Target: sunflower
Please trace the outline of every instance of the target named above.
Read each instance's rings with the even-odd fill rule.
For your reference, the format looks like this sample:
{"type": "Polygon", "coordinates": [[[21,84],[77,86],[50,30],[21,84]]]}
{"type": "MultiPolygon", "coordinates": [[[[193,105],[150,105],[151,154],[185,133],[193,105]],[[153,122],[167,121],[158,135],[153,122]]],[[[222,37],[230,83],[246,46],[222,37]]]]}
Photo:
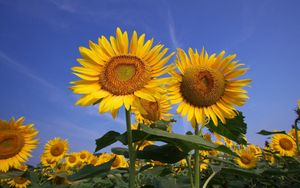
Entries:
{"type": "MultiPolygon", "coordinates": [[[[288,135],[292,136],[293,139],[296,140],[296,134],[294,133],[296,133],[295,129],[291,129],[288,133],[288,135]]],[[[298,141],[299,145],[300,143],[300,130],[297,131],[297,132],[299,140],[298,141]]]]}
{"type": "Polygon", "coordinates": [[[67,167],[72,168],[76,166],[80,161],[80,155],[79,157],[78,153],[70,153],[72,154],[68,154],[65,158],[66,163],[67,167]]]}
{"type": "Polygon", "coordinates": [[[77,60],[82,66],[73,67],[74,74],[83,80],[71,82],[71,89],[74,93],[83,95],[76,103],[77,105],[86,106],[96,103],[100,101],[99,112],[104,113],[110,111],[114,118],[120,108],[123,104],[128,111],[134,102],[138,97],[147,100],[155,102],[155,98],[160,98],[160,94],[162,90],[159,86],[169,80],[169,78],[157,78],[168,72],[168,68],[164,66],[173,54],[164,57],[169,49],[163,49],[163,45],[159,44],[152,47],[153,39],[145,41],[145,34],[141,34],[140,38],[134,30],[130,42],[129,41],[127,32],[122,32],[120,28],[116,28],[116,37],[111,36],[109,41],[103,36],[98,39],[98,45],[90,41],[89,44],[90,49],[82,47],[79,50],[83,58],[77,60]]]}
{"type": "Polygon", "coordinates": [[[11,186],[12,188],[12,186],[16,188],[27,188],[27,186],[31,184],[31,181],[23,177],[16,177],[7,182],[7,184],[11,186]]]}
{"type": "Polygon", "coordinates": [[[36,136],[38,132],[33,126],[33,124],[23,125],[24,117],[22,117],[15,121],[14,118],[7,122],[0,119],[0,172],[7,172],[11,166],[16,168],[22,165],[31,155],[32,150],[36,148],[38,143],[36,136]]]}
{"type": "Polygon", "coordinates": [[[270,144],[271,149],[275,151],[276,152],[280,152],[278,153],[282,156],[294,156],[296,153],[296,143],[294,139],[290,136],[285,134],[275,134],[272,138],[272,140],[270,144]]]}
{"type": "Polygon", "coordinates": [[[257,156],[256,158],[255,153],[254,153],[248,148],[244,148],[246,149],[241,149],[236,151],[236,153],[240,156],[234,159],[237,164],[242,168],[246,169],[250,169],[256,167],[257,160],[257,156]]]}
{"type": "Polygon", "coordinates": [[[169,101],[167,100],[167,96],[162,94],[161,98],[155,100],[154,102],[140,98],[137,99],[137,103],[138,107],[135,105],[132,106],[132,112],[136,115],[136,119],[138,123],[139,122],[146,124],[150,124],[156,121],[161,120],[165,120],[167,121],[171,119],[169,118],[173,116],[169,112],[170,108],[171,110],[171,105],[169,101]]]}
{"type": "Polygon", "coordinates": [[[89,158],[90,159],[86,162],[91,165],[96,166],[99,159],[98,157],[92,154],[89,158]]]}
{"type": "Polygon", "coordinates": [[[225,123],[225,118],[232,118],[236,116],[237,112],[234,106],[242,106],[246,101],[248,92],[241,87],[248,85],[252,81],[249,79],[236,80],[236,78],[246,73],[248,69],[246,68],[237,69],[244,64],[238,64],[237,61],[233,61],[236,55],[230,55],[224,58],[225,51],[223,51],[217,56],[214,54],[210,56],[203,49],[199,55],[197,50],[194,52],[191,48],[188,50],[189,56],[181,49],[178,49],[178,54],[175,61],[180,72],[170,71],[170,73],[173,77],[175,81],[172,84],[170,88],[170,95],[171,103],[180,103],[177,109],[177,113],[181,113],[182,116],[187,115],[187,120],[198,124],[205,125],[207,121],[211,119],[216,126],[218,123],[218,117],[224,125],[225,123]]]}
{"type": "Polygon", "coordinates": [[[100,165],[104,163],[106,163],[113,159],[114,155],[109,153],[102,153],[98,158],[98,160],[96,164],[97,165],[95,166],[100,165]]]}
{"type": "Polygon", "coordinates": [[[251,152],[255,154],[255,156],[259,157],[260,156],[262,155],[262,151],[260,147],[253,144],[250,144],[248,147],[249,150],[251,150],[251,152]]]}
{"type": "Polygon", "coordinates": [[[42,154],[40,159],[42,166],[48,167],[48,166],[52,168],[53,168],[57,165],[57,161],[53,160],[52,161],[52,157],[49,157],[44,154],[42,154]]]}
{"type": "Polygon", "coordinates": [[[44,152],[45,157],[49,158],[52,161],[57,161],[57,162],[63,158],[67,151],[68,153],[69,149],[69,145],[67,141],[60,138],[54,138],[54,139],[47,141],[49,142],[45,145],[44,152]]]}
{"type": "Polygon", "coordinates": [[[124,156],[122,155],[113,155],[111,156],[116,158],[115,159],[112,165],[112,169],[120,168],[124,168],[128,167],[128,164],[124,156]]]}
{"type": "Polygon", "coordinates": [[[88,151],[87,150],[83,150],[78,153],[79,157],[79,160],[82,162],[88,162],[90,157],[91,157],[92,154],[88,151]]]}

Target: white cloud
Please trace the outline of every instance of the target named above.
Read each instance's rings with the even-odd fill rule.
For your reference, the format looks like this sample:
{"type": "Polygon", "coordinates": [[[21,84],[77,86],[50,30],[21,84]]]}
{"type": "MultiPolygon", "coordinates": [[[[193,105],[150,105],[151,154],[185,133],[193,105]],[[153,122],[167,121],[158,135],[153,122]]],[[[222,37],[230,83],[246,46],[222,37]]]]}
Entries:
{"type": "Polygon", "coordinates": [[[181,47],[181,45],[176,36],[176,31],[175,22],[170,9],[168,7],[168,12],[167,10],[168,15],[167,16],[168,30],[170,37],[171,43],[174,49],[176,49],[180,47],[181,47]]]}
{"type": "Polygon", "coordinates": [[[41,77],[33,73],[33,71],[27,67],[23,65],[19,62],[13,59],[8,56],[2,51],[0,49],[0,63],[7,65],[19,72],[32,79],[40,84],[45,87],[46,87],[51,90],[59,90],[57,87],[52,84],[41,77]]]}

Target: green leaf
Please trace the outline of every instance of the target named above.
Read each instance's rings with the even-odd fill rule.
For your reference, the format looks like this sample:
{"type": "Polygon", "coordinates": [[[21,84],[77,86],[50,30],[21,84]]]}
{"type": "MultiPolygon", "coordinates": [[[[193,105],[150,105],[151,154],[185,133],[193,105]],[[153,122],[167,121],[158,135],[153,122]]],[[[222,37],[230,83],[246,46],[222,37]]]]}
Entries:
{"type": "Polygon", "coordinates": [[[194,149],[207,150],[215,149],[216,150],[221,151],[228,154],[238,156],[228,148],[227,147],[218,145],[208,141],[203,138],[199,136],[193,135],[184,135],[173,133],[171,133],[157,129],[155,129],[142,125],[141,126],[141,131],[142,131],[150,135],[150,136],[147,137],[147,140],[160,141],[162,141],[173,145],[176,146],[185,152],[188,152],[194,149]]]}
{"type": "Polygon", "coordinates": [[[0,179],[4,179],[13,178],[21,176],[25,173],[24,171],[12,170],[9,171],[4,173],[5,172],[0,172],[0,179]]]}
{"type": "Polygon", "coordinates": [[[286,134],[286,132],[284,131],[270,131],[262,130],[258,132],[257,133],[257,134],[264,135],[281,134],[286,134]]]}
{"type": "Polygon", "coordinates": [[[102,165],[95,166],[91,165],[87,165],[85,166],[76,173],[72,175],[68,176],[68,179],[72,181],[79,180],[95,176],[96,175],[100,175],[98,174],[104,173],[109,171],[115,159],[114,157],[113,159],[106,163],[100,164],[102,165]]]}
{"type": "Polygon", "coordinates": [[[175,163],[179,161],[184,158],[188,153],[182,151],[178,149],[179,148],[173,145],[167,144],[165,145],[160,146],[154,145],[150,145],[144,148],[145,149],[141,151],[137,151],[137,158],[142,159],[149,159],[162,162],[163,163],[175,163]]]}
{"type": "Polygon", "coordinates": [[[246,145],[247,143],[246,139],[245,141],[245,136],[247,128],[247,126],[245,122],[244,121],[244,117],[241,111],[235,118],[231,119],[226,119],[226,124],[224,124],[220,121],[219,120],[218,126],[215,126],[211,120],[206,126],[211,132],[214,132],[226,137],[227,138],[236,142],[239,144],[243,144],[246,145]]]}
{"type": "Polygon", "coordinates": [[[117,147],[115,147],[111,149],[112,153],[119,155],[122,155],[126,157],[127,158],[129,158],[129,153],[127,148],[117,147]]]}
{"type": "Polygon", "coordinates": [[[96,147],[95,152],[96,152],[116,142],[117,141],[119,140],[117,139],[120,134],[120,133],[114,131],[110,131],[108,132],[100,138],[96,139],[96,147]]]}

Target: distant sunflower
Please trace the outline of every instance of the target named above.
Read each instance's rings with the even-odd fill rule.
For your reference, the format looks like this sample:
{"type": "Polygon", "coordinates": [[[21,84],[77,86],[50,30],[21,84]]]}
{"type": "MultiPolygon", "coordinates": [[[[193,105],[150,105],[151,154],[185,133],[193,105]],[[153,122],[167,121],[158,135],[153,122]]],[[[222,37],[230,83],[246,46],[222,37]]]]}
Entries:
{"type": "Polygon", "coordinates": [[[256,158],[255,153],[253,153],[250,149],[246,148],[245,149],[237,150],[236,153],[240,156],[236,158],[235,157],[235,162],[242,168],[246,169],[250,169],[256,167],[257,160],[257,156],[256,158]]]}
{"type": "Polygon", "coordinates": [[[68,154],[65,159],[67,167],[72,168],[76,166],[80,161],[80,157],[79,157],[78,153],[70,153],[72,154],[68,154]]]}
{"type": "MultiPolygon", "coordinates": [[[[292,136],[295,141],[296,139],[296,132],[294,128],[292,129],[288,132],[288,135],[292,136]]],[[[297,131],[298,135],[298,139],[299,138],[298,142],[300,145],[300,130],[297,131]]]]}
{"type": "Polygon", "coordinates": [[[294,156],[296,153],[296,143],[294,139],[288,135],[284,134],[275,134],[272,138],[272,140],[270,144],[271,149],[275,151],[280,153],[281,156],[294,156]]]}
{"type": "Polygon", "coordinates": [[[222,51],[216,58],[214,54],[210,56],[203,49],[199,55],[197,50],[194,52],[191,48],[188,50],[189,56],[181,49],[178,49],[178,54],[175,61],[180,73],[174,71],[170,72],[175,80],[171,87],[170,98],[172,103],[180,103],[177,109],[177,113],[181,113],[182,116],[187,115],[187,120],[203,125],[206,125],[206,118],[211,119],[216,126],[218,123],[218,117],[225,125],[225,118],[233,118],[237,113],[235,106],[242,106],[246,101],[247,97],[247,91],[241,88],[248,85],[251,81],[250,79],[246,79],[236,80],[236,78],[246,73],[248,69],[244,68],[238,69],[242,65],[233,60],[237,56],[234,54],[223,58],[225,51],[222,51]]]}
{"type": "Polygon", "coordinates": [[[136,116],[136,118],[137,122],[141,122],[145,124],[150,124],[156,121],[161,120],[168,120],[173,116],[169,112],[171,108],[171,103],[167,100],[167,96],[163,95],[162,94],[161,98],[154,100],[156,101],[151,101],[139,98],[137,104],[141,105],[138,107],[134,106],[132,107],[132,111],[136,116]]]}
{"type": "Polygon", "coordinates": [[[53,160],[52,161],[52,157],[48,157],[44,154],[42,154],[40,159],[41,163],[44,167],[49,167],[53,168],[57,165],[57,161],[53,160]]]}
{"type": "Polygon", "coordinates": [[[69,151],[69,145],[67,141],[60,138],[54,138],[54,139],[47,141],[49,142],[45,145],[44,152],[45,157],[49,158],[52,161],[58,161],[62,159],[66,153],[67,152],[69,151]]]}
{"type": "Polygon", "coordinates": [[[78,153],[79,159],[81,162],[88,162],[90,157],[91,157],[92,154],[88,151],[87,150],[83,150],[78,153]]]}
{"type": "Polygon", "coordinates": [[[0,119],[0,172],[7,172],[11,166],[12,167],[16,168],[20,166],[26,161],[28,160],[28,157],[31,157],[31,151],[37,147],[38,141],[36,138],[38,132],[33,126],[33,124],[23,125],[24,118],[22,117],[15,121],[14,118],[7,122],[0,119]]]}
{"type": "Polygon", "coordinates": [[[76,105],[87,106],[96,103],[100,101],[99,112],[104,113],[110,111],[115,118],[120,107],[124,104],[125,107],[128,111],[132,105],[134,100],[138,97],[147,100],[155,102],[155,98],[159,98],[162,89],[159,86],[170,78],[157,78],[169,71],[164,66],[173,54],[164,57],[168,50],[167,48],[163,49],[163,45],[159,44],[152,47],[153,39],[145,41],[145,33],[138,37],[135,31],[133,33],[130,41],[129,41],[127,32],[122,32],[120,28],[116,28],[116,38],[111,36],[109,41],[103,36],[98,39],[98,45],[90,41],[89,44],[90,49],[82,47],[78,48],[83,58],[78,60],[81,66],[72,68],[75,75],[82,79],[70,83],[75,85],[70,87],[75,93],[84,95],[77,101],[76,105]]]}
{"type": "Polygon", "coordinates": [[[112,156],[116,158],[115,159],[112,165],[112,169],[120,168],[124,168],[128,167],[128,164],[124,156],[122,155],[114,155],[112,156]]]}
{"type": "Polygon", "coordinates": [[[16,177],[7,182],[8,185],[10,185],[10,187],[21,188],[27,188],[27,185],[28,187],[31,183],[31,181],[23,177],[16,177]]]}

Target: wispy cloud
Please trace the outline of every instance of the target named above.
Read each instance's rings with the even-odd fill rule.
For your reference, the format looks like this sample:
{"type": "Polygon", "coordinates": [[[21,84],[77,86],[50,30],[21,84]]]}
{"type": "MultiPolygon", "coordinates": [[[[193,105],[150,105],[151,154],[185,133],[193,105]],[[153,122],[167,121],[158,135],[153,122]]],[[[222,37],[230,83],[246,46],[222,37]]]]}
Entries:
{"type": "Polygon", "coordinates": [[[4,64],[5,65],[9,66],[19,72],[23,74],[28,77],[37,82],[43,86],[48,88],[49,89],[54,90],[58,90],[58,88],[52,84],[41,77],[35,74],[32,70],[27,67],[23,65],[18,61],[13,59],[5,54],[4,52],[0,50],[0,63],[4,64]]]}
{"type": "Polygon", "coordinates": [[[167,14],[168,12],[167,18],[168,30],[171,42],[172,45],[174,49],[176,49],[180,47],[181,47],[181,45],[176,36],[176,33],[175,22],[170,9],[168,7],[167,11],[168,9],[167,14]]]}

